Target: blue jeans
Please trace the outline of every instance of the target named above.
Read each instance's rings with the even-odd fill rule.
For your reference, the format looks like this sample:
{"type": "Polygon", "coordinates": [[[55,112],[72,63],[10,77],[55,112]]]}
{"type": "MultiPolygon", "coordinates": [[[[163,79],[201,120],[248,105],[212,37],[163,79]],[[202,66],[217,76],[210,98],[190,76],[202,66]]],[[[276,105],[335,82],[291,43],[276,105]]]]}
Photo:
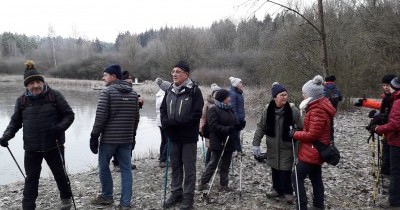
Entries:
{"type": "Polygon", "coordinates": [[[132,144],[128,143],[124,144],[117,144],[101,143],[99,149],[99,174],[102,190],[102,196],[106,198],[113,198],[113,181],[110,170],[109,165],[111,159],[114,154],[118,159],[121,172],[121,193],[120,204],[123,206],[130,206],[131,202],[132,192],[132,183],[131,158],[131,150],[132,144]]]}

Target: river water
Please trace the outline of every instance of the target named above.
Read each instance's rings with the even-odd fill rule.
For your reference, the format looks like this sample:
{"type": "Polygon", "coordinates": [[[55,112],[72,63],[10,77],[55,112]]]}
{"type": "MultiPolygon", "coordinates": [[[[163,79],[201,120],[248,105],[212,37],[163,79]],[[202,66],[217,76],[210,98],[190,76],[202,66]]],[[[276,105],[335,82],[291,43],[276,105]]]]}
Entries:
{"type": "MultiPolygon", "coordinates": [[[[89,148],[89,142],[90,134],[94,121],[99,90],[92,90],[72,91],[64,87],[60,89],[54,88],[60,90],[66,98],[75,113],[75,120],[66,133],[65,156],[68,173],[76,173],[89,170],[97,167],[97,155],[92,154],[89,148]]],[[[136,139],[135,156],[148,156],[150,151],[156,154],[160,143],[160,132],[155,122],[156,115],[155,110],[155,98],[148,96],[144,106],[140,113],[141,115],[136,139]]],[[[22,94],[24,90],[23,85],[19,82],[10,81],[8,82],[0,82],[0,137],[8,124],[13,113],[15,102],[18,96],[22,94]]],[[[0,147],[0,185],[2,185],[18,181],[23,181],[22,176],[7,149],[0,147]]],[[[9,147],[23,170],[23,160],[24,154],[22,138],[22,128],[10,142],[9,140],[9,147]]],[[[47,164],[43,163],[41,177],[47,177],[52,176],[47,164]]]]}

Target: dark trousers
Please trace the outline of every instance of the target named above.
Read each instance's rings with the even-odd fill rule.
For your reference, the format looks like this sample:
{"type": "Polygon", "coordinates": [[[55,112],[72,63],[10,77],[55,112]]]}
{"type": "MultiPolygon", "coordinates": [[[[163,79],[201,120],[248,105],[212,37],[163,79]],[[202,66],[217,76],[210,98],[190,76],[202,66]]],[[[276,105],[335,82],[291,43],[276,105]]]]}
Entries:
{"type": "Polygon", "coordinates": [[[207,148],[206,157],[206,163],[205,161],[206,167],[209,162],[210,162],[211,158],[211,152],[212,154],[211,149],[207,148]]]}
{"type": "Polygon", "coordinates": [[[289,170],[279,170],[272,168],[271,167],[272,173],[272,178],[273,188],[277,193],[281,195],[288,194],[293,194],[293,190],[292,186],[291,177],[292,172],[289,170]]]}
{"type": "Polygon", "coordinates": [[[242,152],[242,148],[240,140],[240,132],[242,131],[238,130],[235,130],[230,137],[232,137],[234,147],[235,151],[242,152]]]}
{"type": "MultiPolygon", "coordinates": [[[[114,153],[112,162],[114,166],[119,166],[120,165],[116,154],[115,155],[114,153]]],[[[134,148],[136,143],[135,140],[132,144],[131,151],[131,156],[132,158],[134,148]]]]}
{"type": "Polygon", "coordinates": [[[296,177],[294,171],[292,174],[292,179],[293,187],[295,190],[297,196],[298,193],[301,200],[296,202],[298,206],[300,202],[300,210],[307,210],[307,199],[306,190],[304,184],[304,179],[308,176],[311,182],[313,189],[313,206],[319,208],[324,208],[324,187],[322,179],[322,173],[321,166],[308,164],[301,161],[295,166],[297,168],[298,184],[298,188],[299,192],[297,192],[296,185],[296,177]]]}
{"type": "Polygon", "coordinates": [[[383,145],[382,152],[382,160],[381,173],[384,175],[390,175],[390,146],[385,142],[381,145],[383,145]]]}
{"type": "MultiPolygon", "coordinates": [[[[207,165],[205,171],[202,175],[200,180],[202,184],[205,184],[209,182],[218,166],[218,162],[221,156],[222,152],[223,151],[213,151],[215,150],[211,151],[211,157],[210,161],[207,165]]],[[[228,176],[229,174],[229,168],[231,163],[233,151],[227,151],[225,150],[221,160],[219,174],[220,172],[220,185],[223,186],[228,186],[229,180],[228,176]]]]}
{"type": "MultiPolygon", "coordinates": [[[[71,198],[72,193],[70,187],[67,182],[67,178],[66,178],[59,152],[57,148],[56,148],[46,152],[35,152],[25,151],[24,164],[26,176],[24,189],[23,194],[22,206],[24,210],[35,209],[36,205],[35,202],[38,196],[38,188],[41,169],[42,160],[45,159],[53,175],[60,193],[60,199],[67,199],[71,198]]],[[[60,148],[63,157],[64,159],[64,147],[60,148]]]]}
{"type": "Polygon", "coordinates": [[[164,130],[160,127],[159,126],[161,137],[160,151],[159,155],[160,153],[159,160],[161,162],[165,162],[166,160],[167,147],[167,143],[166,136],[164,130]]]}
{"type": "Polygon", "coordinates": [[[190,143],[186,144],[170,141],[170,158],[172,171],[171,188],[171,192],[173,196],[178,196],[183,194],[185,199],[193,199],[195,190],[196,176],[196,167],[197,147],[197,143],[190,143]]]}
{"type": "Polygon", "coordinates": [[[392,146],[390,146],[390,163],[391,169],[389,193],[389,202],[391,206],[400,207],[400,156],[400,147],[392,146]]]}

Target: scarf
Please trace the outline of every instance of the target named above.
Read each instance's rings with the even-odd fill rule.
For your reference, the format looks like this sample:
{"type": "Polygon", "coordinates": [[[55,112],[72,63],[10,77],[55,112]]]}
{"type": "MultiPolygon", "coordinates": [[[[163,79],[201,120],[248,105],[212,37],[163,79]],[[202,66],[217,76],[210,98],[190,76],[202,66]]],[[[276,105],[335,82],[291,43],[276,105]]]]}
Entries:
{"type": "Polygon", "coordinates": [[[184,81],[181,85],[178,86],[174,83],[172,86],[173,89],[176,94],[177,94],[183,89],[181,88],[187,87],[191,88],[193,85],[193,83],[191,79],[189,77],[188,79],[184,81]]]}
{"type": "Polygon", "coordinates": [[[305,99],[300,103],[299,107],[301,116],[303,116],[305,114],[306,110],[306,109],[308,105],[313,99],[314,98],[310,97],[306,99],[305,99]]]}
{"type": "Polygon", "coordinates": [[[231,104],[225,104],[217,100],[214,100],[215,105],[220,108],[223,109],[227,110],[231,110],[232,108],[231,104]]]}
{"type": "Polygon", "coordinates": [[[33,95],[33,93],[27,89],[25,93],[25,97],[26,96],[30,99],[35,100],[40,98],[48,92],[48,86],[49,85],[45,84],[41,93],[37,95],[33,95]]]}
{"type": "MultiPolygon", "coordinates": [[[[274,137],[276,136],[275,131],[275,124],[277,123],[275,119],[276,111],[276,109],[278,109],[274,100],[271,100],[267,109],[267,116],[266,131],[266,135],[271,136],[269,137],[274,137]]],[[[283,122],[282,137],[283,141],[290,141],[289,137],[289,133],[290,127],[293,123],[293,117],[292,110],[289,103],[286,103],[283,108],[283,112],[284,118],[283,122]]]]}

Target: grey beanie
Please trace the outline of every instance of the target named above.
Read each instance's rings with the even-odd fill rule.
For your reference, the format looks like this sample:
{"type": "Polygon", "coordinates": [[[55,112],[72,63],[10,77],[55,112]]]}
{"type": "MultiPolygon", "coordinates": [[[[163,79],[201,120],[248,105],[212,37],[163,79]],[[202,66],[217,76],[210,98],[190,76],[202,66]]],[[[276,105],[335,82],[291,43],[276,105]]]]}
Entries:
{"type": "Polygon", "coordinates": [[[303,94],[307,97],[311,97],[315,99],[317,99],[323,97],[324,91],[323,81],[324,81],[323,77],[319,75],[317,75],[311,80],[310,80],[303,85],[302,90],[303,94]]]}
{"type": "Polygon", "coordinates": [[[162,79],[158,77],[157,79],[156,77],[155,83],[158,85],[161,90],[166,91],[171,85],[171,83],[162,79]]]}
{"type": "Polygon", "coordinates": [[[396,91],[400,90],[400,77],[396,77],[392,79],[390,85],[392,89],[396,91]]]}

